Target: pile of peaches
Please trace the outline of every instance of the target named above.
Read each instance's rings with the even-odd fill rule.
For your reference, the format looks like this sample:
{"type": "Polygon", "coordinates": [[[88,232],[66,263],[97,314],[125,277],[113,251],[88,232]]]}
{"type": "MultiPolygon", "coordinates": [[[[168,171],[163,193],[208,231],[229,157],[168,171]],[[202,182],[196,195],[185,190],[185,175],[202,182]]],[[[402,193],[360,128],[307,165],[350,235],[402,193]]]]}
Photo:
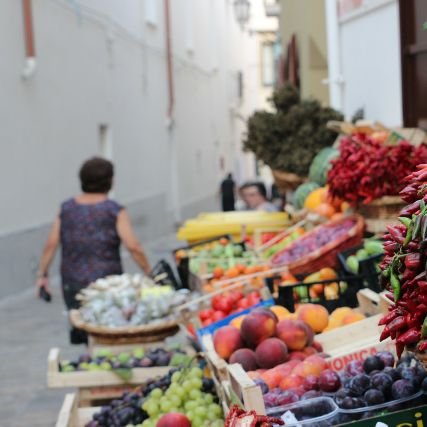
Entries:
{"type": "MultiPolygon", "coordinates": [[[[299,320],[287,319],[279,320],[277,316],[272,310],[265,308],[257,308],[243,318],[240,328],[230,325],[220,328],[214,333],[213,340],[216,353],[230,363],[239,363],[253,380],[262,380],[271,390],[278,387],[283,390],[303,389],[305,383],[317,384],[321,376],[325,377],[322,382],[326,391],[333,392],[338,385],[336,374],[332,371],[327,370],[327,366],[321,345],[314,340],[314,333],[319,331],[314,330],[302,319],[307,318],[313,325],[313,320],[316,316],[314,309],[318,313],[323,313],[324,307],[308,305],[301,308],[298,314],[299,320]]],[[[323,329],[324,325],[317,325],[323,329]]]]}

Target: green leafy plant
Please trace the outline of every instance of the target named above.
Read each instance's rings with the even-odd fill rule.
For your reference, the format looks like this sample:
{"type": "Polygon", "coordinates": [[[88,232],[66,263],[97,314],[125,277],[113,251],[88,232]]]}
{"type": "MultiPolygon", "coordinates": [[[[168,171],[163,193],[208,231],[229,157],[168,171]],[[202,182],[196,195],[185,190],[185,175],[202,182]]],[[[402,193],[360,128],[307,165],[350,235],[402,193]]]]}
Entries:
{"type": "Polygon", "coordinates": [[[342,114],[329,107],[323,107],[318,101],[313,99],[301,100],[298,89],[291,85],[286,85],[275,91],[270,101],[275,109],[275,112],[257,111],[249,119],[247,125],[247,131],[244,141],[244,150],[253,152],[257,158],[273,169],[294,173],[300,176],[307,176],[310,165],[314,157],[321,149],[332,145],[336,138],[336,133],[326,128],[326,123],[331,120],[343,120],[342,114]]]}

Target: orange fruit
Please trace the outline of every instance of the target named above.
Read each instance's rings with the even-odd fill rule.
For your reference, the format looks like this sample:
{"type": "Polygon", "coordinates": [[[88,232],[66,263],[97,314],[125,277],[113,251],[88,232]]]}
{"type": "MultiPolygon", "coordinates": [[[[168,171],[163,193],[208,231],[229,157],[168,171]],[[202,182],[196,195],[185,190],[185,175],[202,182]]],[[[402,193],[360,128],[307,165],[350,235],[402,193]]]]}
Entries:
{"type": "Polygon", "coordinates": [[[224,272],[222,268],[220,267],[215,267],[213,271],[213,276],[214,278],[219,279],[224,275],[224,272]]]}
{"type": "Polygon", "coordinates": [[[224,272],[224,275],[228,278],[234,278],[239,276],[240,274],[239,270],[235,267],[232,267],[228,269],[224,272]]]}
{"type": "Polygon", "coordinates": [[[240,274],[243,274],[246,269],[246,266],[240,263],[239,263],[235,265],[235,268],[237,268],[240,274]]]}
{"type": "Polygon", "coordinates": [[[335,280],[337,277],[335,270],[329,267],[326,267],[319,270],[321,280],[335,280]]]}
{"type": "Polygon", "coordinates": [[[336,212],[333,206],[327,203],[321,203],[312,210],[321,216],[328,218],[331,218],[336,212]]]}
{"type": "Polygon", "coordinates": [[[225,245],[229,244],[229,240],[226,238],[221,238],[219,241],[220,244],[225,246],[225,245]]]}
{"type": "Polygon", "coordinates": [[[323,306],[316,304],[302,304],[298,309],[298,320],[301,320],[308,324],[313,330],[316,333],[322,332],[328,325],[329,321],[329,315],[327,310],[323,306]]]}
{"type": "Polygon", "coordinates": [[[361,320],[365,319],[365,317],[363,314],[354,312],[344,317],[343,321],[343,325],[346,325],[357,322],[361,320]]]}
{"type": "Polygon", "coordinates": [[[309,210],[313,210],[325,201],[328,191],[326,187],[321,187],[311,192],[306,199],[304,203],[304,208],[309,210]]]}

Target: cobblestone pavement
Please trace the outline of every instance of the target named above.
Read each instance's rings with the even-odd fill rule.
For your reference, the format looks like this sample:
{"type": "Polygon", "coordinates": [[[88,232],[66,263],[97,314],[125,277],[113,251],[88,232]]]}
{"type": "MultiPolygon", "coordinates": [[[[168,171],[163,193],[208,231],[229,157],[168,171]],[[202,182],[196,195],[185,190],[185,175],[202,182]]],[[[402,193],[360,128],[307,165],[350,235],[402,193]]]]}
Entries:
{"type": "MultiPolygon", "coordinates": [[[[85,346],[72,346],[68,343],[67,322],[59,286],[53,286],[53,301],[49,304],[35,298],[33,289],[17,295],[0,300],[0,427],[47,427],[54,426],[64,397],[70,389],[48,390],[46,384],[48,350],[53,347],[59,347],[65,358],[75,357],[84,351],[85,346]]],[[[173,237],[169,237],[145,246],[152,262],[164,258],[168,258],[171,250],[177,244],[173,237]]],[[[126,271],[137,271],[128,258],[124,262],[126,271]]]]}

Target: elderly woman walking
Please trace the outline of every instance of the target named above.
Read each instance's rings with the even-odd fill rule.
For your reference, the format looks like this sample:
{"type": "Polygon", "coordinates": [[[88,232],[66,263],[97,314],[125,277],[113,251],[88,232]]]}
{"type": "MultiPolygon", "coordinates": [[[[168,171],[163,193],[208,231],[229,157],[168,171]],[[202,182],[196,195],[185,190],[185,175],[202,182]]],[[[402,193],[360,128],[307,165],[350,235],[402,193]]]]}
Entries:
{"type": "MultiPolygon", "coordinates": [[[[147,275],[151,270],[149,262],[142,247],[135,236],[128,213],[123,206],[108,198],[108,194],[112,187],[114,172],[113,164],[109,161],[101,158],[94,157],[84,162],[79,173],[82,193],[62,203],[59,214],[52,225],[39,265],[36,285],[39,291],[42,287],[48,292],[49,280],[49,267],[53,259],[58,246],[61,245],[61,276],[63,296],[67,309],[79,308],[79,304],[75,297],[79,291],[95,280],[110,275],[123,273],[120,252],[120,244],[124,244],[136,262],[147,275]]],[[[86,340],[85,335],[73,328],[70,338],[71,342],[77,344],[86,340]]]]}

